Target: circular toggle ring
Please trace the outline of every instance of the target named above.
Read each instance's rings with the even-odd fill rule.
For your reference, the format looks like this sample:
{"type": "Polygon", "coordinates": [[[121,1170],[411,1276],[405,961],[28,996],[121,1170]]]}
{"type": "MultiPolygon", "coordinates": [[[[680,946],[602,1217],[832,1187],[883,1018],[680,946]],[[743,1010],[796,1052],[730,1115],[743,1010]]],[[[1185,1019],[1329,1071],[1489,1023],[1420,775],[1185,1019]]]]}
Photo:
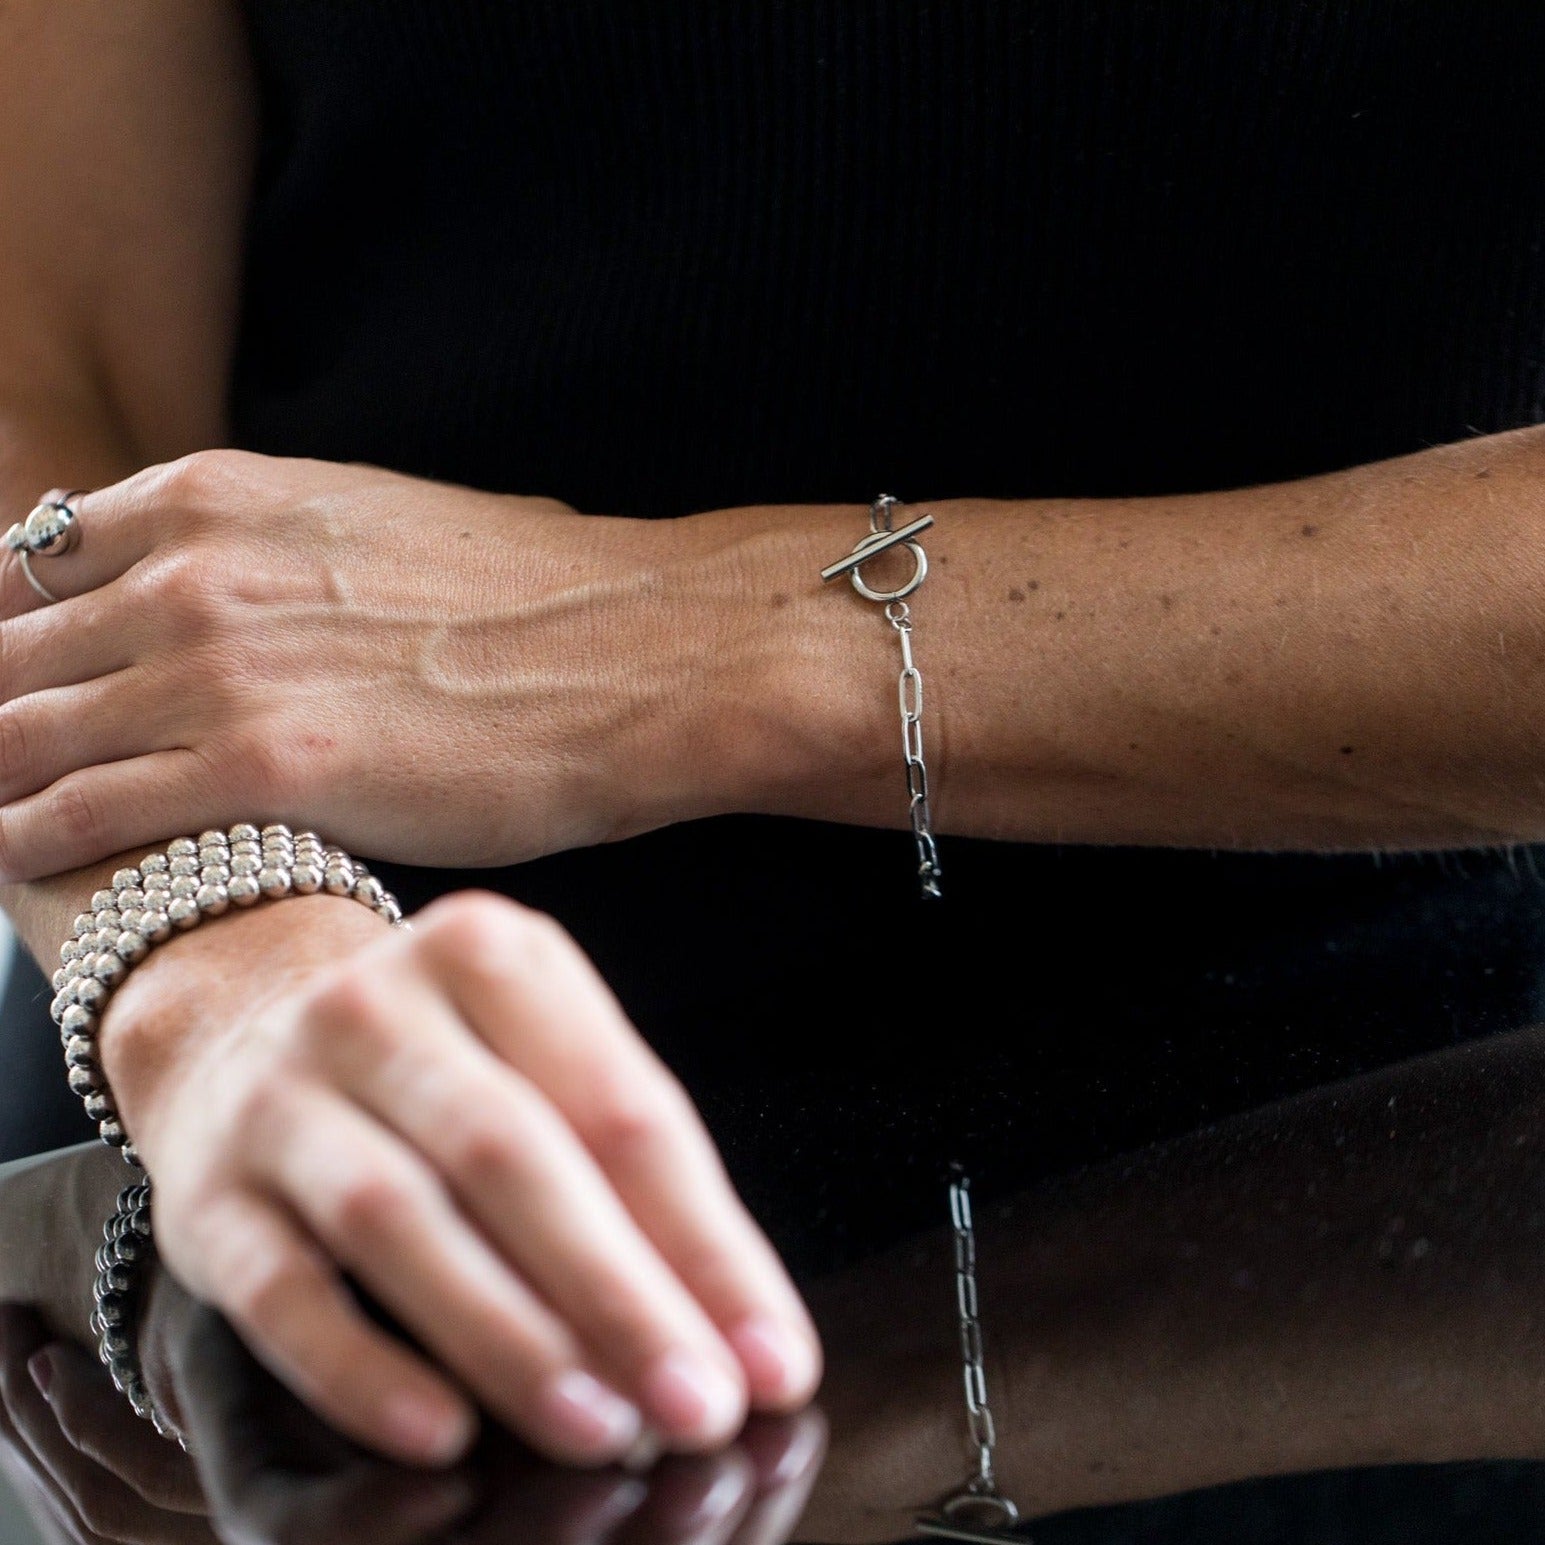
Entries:
{"type": "Polygon", "coordinates": [[[57,602],[60,598],[38,580],[31,566],[33,556],[60,556],[72,550],[79,544],[80,536],[77,514],[70,501],[79,497],[85,490],[60,491],[54,489],[41,500],[24,521],[13,524],[4,536],[4,544],[17,554],[24,576],[32,588],[48,602],[57,602]]]}
{"type": "Polygon", "coordinates": [[[876,590],[865,584],[861,575],[862,561],[851,569],[850,576],[854,589],[867,600],[884,604],[900,601],[918,589],[926,578],[928,569],[926,553],[918,543],[912,540],[894,541],[890,533],[884,531],[870,532],[853,547],[853,554],[860,554],[870,548],[883,547],[887,549],[904,548],[911,554],[914,562],[914,570],[910,578],[901,586],[891,590],[876,590]]]}

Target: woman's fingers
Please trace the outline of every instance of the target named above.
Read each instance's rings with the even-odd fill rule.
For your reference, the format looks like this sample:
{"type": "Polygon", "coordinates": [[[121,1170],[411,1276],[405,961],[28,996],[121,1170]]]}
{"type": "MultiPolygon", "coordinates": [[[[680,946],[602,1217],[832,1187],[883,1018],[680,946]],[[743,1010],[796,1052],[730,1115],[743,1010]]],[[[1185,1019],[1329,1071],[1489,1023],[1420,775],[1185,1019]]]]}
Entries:
{"type": "Polygon", "coordinates": [[[565,1324],[466,1221],[426,1164],[389,1132],[344,1100],[312,1092],[288,1101],[255,1168],[340,1263],[467,1388],[546,1456],[560,1462],[585,1464],[615,1459],[636,1439],[641,1424],[638,1411],[584,1368],[585,1354],[565,1324]]]}
{"type": "MultiPolygon", "coordinates": [[[[44,1489],[61,1515],[83,1540],[131,1540],[146,1545],[208,1545],[213,1538],[204,1519],[185,1512],[165,1512],[74,1446],[58,1424],[28,1359],[24,1365],[8,1359],[0,1370],[0,1393],[15,1431],[29,1449],[44,1489]]],[[[139,1421],[125,1405],[121,1414],[126,1421],[139,1421]]],[[[105,1393],[121,1401],[109,1384],[105,1393]]]]}
{"type": "Polygon", "coordinates": [[[193,1259],[168,1262],[180,1276],[227,1315],[259,1360],[329,1423],[359,1442],[412,1464],[447,1464],[464,1452],[473,1434],[475,1418],[465,1399],[417,1355],[368,1321],[318,1246],[280,1210],[251,1197],[229,1192],[195,1228],[184,1231],[193,1259]]]}
{"type": "Polygon", "coordinates": [[[822,1372],[818,1333],[783,1264],[735,1192],[700,1118],[678,1082],[628,1022],[610,991],[578,946],[551,920],[494,896],[465,893],[427,907],[415,922],[415,944],[454,1004],[502,1059],[542,1090],[588,1150],[638,1224],[740,1358],[756,1407],[770,1411],[794,1410],[812,1398],[822,1372]]]}
{"type": "MultiPolygon", "coordinates": [[[[490,1054],[422,974],[384,964],[373,982],[364,978],[333,999],[318,1000],[314,1041],[341,1087],[427,1159],[508,1262],[563,1319],[607,1375],[676,1445],[701,1448],[725,1443],[739,1428],[747,1411],[741,1370],[709,1318],[626,1209],[598,1165],[542,1090],[490,1054]]],[[[570,1015],[577,1020],[585,1005],[574,1004],[570,1015]]]]}
{"type": "MultiPolygon", "coordinates": [[[[138,691],[141,675],[132,668],[72,686],[46,690],[0,704],[0,805],[43,790],[69,774],[176,747],[177,728],[158,723],[159,713],[148,714],[138,691]]],[[[155,704],[164,713],[167,705],[155,704]]]]}
{"type": "Polygon", "coordinates": [[[18,883],[81,868],[140,844],[153,845],[163,840],[167,832],[223,825],[233,791],[217,787],[205,762],[192,751],[174,748],[92,767],[67,775],[38,792],[0,808],[0,884],[18,883]]]}
{"type": "Polygon", "coordinates": [[[180,1448],[161,1437],[150,1424],[133,1415],[99,1363],[82,1348],[62,1341],[41,1349],[28,1364],[63,1434],[78,1451],[115,1475],[147,1501],[164,1510],[205,1516],[208,1511],[192,1464],[180,1448]]]}
{"type": "Polygon", "coordinates": [[[147,624],[153,626],[155,621],[123,607],[121,594],[111,589],[84,598],[68,600],[0,621],[0,704],[51,688],[68,686],[127,668],[138,654],[147,624]]]}

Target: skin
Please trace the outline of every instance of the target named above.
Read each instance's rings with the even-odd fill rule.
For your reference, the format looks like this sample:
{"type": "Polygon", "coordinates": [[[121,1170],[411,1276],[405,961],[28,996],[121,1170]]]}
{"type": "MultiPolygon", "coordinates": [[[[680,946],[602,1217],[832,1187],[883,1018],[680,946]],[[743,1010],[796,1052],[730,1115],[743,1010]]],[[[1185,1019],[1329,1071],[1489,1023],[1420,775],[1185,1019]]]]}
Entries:
{"type": "MultiPolygon", "coordinates": [[[[434,485],[375,468],[264,458],[220,449],[253,142],[253,94],[233,7],[175,0],[135,7],[17,0],[0,17],[0,497],[21,515],[48,486],[85,487],[78,551],[39,562],[62,602],[44,607],[7,559],[0,582],[0,900],[37,958],[51,965],[75,914],[125,856],[206,825],[283,818],[373,855],[440,863],[505,862],[731,809],[901,827],[893,636],[875,607],[814,577],[866,528],[858,506],[770,506],[644,524],[526,496],[434,485]],[[489,836],[466,850],[469,807],[489,836]]],[[[688,1101],[553,925],[497,898],[470,895],[402,939],[357,907],[321,896],[227,918],[156,951],[109,1007],[100,1046],[125,1119],[158,1182],[162,1250],[186,1283],[230,1314],[268,1364],[346,1431],[401,1456],[443,1462],[469,1441],[474,1400],[490,1404],[553,1457],[601,1459],[622,1445],[630,1416],[604,1445],[563,1430],[549,1395],[563,1369],[589,1369],[684,1452],[725,1443],[750,1409],[791,1410],[815,1390],[821,1354],[799,1295],[731,1190],[688,1101]],[[491,1070],[564,1156],[553,1170],[525,1132],[424,1128],[415,1111],[426,1086],[449,1112],[486,1112],[491,1070]],[[343,1267],[397,1297],[390,1307],[427,1348],[423,1357],[366,1323],[340,1289],[343,1267]],[[671,1347],[724,1386],[719,1401],[670,1400],[656,1375],[671,1347]],[[581,1029],[582,1067],[529,1060],[563,1028],[581,1029]],[[537,1224],[557,1257],[500,1233],[513,1217],[537,1224]],[[478,1160],[497,1166],[492,1203],[468,1182],[478,1160]],[[759,1317],[785,1338],[781,1359],[747,1331],[759,1317]],[[371,1083],[379,1058],[421,1082],[371,1083]],[[480,1311],[445,1328],[445,1293],[480,1311]]],[[[1154,500],[939,500],[929,583],[913,600],[937,830],[1010,839],[1295,847],[1449,846],[1539,839],[1537,689],[1545,437],[1530,428],[1293,483],[1154,500]]]]}

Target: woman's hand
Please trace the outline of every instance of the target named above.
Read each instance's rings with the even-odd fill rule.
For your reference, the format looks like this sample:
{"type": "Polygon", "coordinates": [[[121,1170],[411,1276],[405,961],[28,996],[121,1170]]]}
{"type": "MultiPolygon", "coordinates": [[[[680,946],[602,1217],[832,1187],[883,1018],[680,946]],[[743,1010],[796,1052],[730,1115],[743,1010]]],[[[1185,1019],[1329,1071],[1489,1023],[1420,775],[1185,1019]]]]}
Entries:
{"type": "Polygon", "coordinates": [[[192,1464],[177,1446],[166,1441],[135,1415],[94,1356],[72,1342],[57,1340],[39,1316],[18,1304],[0,1304],[0,1446],[13,1477],[72,1545],[98,1545],[107,1540],[139,1545],[212,1545],[216,1539],[192,1464]]]}
{"type": "Polygon", "coordinates": [[[310,825],[367,856],[446,865],[496,865],[621,837],[717,808],[715,737],[724,735],[707,688],[732,654],[705,619],[746,615],[727,565],[703,553],[690,560],[691,594],[669,565],[688,562],[677,524],[580,515],[556,500],[490,494],[361,466],[212,450],[157,467],[76,499],[80,539],[73,552],[32,560],[60,601],[47,605],[27,586],[14,556],[0,552],[0,881],[16,882],[83,866],[170,832],[266,818],[310,825]],[[714,584],[727,599],[717,610],[705,604],[714,584]]]}
{"type": "Polygon", "coordinates": [[[493,895],[466,893],[433,904],[403,933],[339,897],[299,897],[173,940],[127,979],[103,1017],[101,1052],[123,1114],[156,1184],[155,1233],[167,1267],[199,1297],[220,1307],[278,1376],[344,1433],[410,1462],[446,1462],[466,1449],[477,1400],[549,1458],[579,1464],[615,1459],[636,1443],[643,1425],[679,1452],[718,1448],[737,1433],[749,1407],[786,1412],[808,1401],[820,1377],[817,1333],[775,1253],[739,1200],[686,1092],[636,1033],[578,948],[552,921],[493,895]],[[346,1272],[424,1349],[420,1353],[373,1322],[343,1284],[346,1272]]]}

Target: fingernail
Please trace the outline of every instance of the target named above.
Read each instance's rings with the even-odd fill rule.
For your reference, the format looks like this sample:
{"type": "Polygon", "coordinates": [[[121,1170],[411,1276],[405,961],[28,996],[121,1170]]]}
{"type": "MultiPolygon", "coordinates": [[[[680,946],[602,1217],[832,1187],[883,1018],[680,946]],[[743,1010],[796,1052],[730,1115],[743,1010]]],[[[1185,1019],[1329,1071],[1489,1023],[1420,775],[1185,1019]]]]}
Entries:
{"type": "Polygon", "coordinates": [[[783,1398],[797,1391],[808,1390],[815,1372],[816,1356],[807,1339],[767,1315],[755,1315],[741,1322],[726,1338],[741,1359],[756,1394],[770,1398],[783,1398]]]}
{"type": "Polygon", "coordinates": [[[679,1437],[694,1437],[722,1431],[740,1416],[741,1394],[733,1382],[716,1368],[678,1349],[668,1352],[656,1361],[644,1382],[645,1397],[653,1414],[679,1437]]]}
{"type": "Polygon", "coordinates": [[[47,1399],[50,1386],[54,1377],[54,1364],[50,1349],[44,1348],[34,1353],[28,1360],[27,1367],[35,1385],[42,1396],[47,1399]]]}
{"type": "Polygon", "coordinates": [[[564,1439],[592,1457],[611,1456],[625,1449],[637,1439],[642,1425],[641,1415],[637,1408],[612,1389],[582,1369],[570,1368],[553,1377],[545,1388],[542,1402],[545,1413],[559,1429],[564,1439]]]}
{"type": "Polygon", "coordinates": [[[386,1423],[400,1446],[430,1463],[451,1463],[464,1452],[472,1438],[474,1421],[470,1414],[412,1394],[397,1394],[388,1401],[385,1413],[386,1423]]]}

